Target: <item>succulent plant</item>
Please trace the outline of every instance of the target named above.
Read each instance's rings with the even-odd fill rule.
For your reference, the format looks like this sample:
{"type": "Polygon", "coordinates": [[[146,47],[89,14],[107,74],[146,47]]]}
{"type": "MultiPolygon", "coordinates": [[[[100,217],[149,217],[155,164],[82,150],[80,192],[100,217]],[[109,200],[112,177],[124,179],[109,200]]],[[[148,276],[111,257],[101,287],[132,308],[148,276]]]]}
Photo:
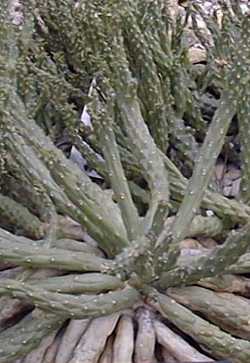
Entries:
{"type": "Polygon", "coordinates": [[[13,21],[11,2],[4,0],[0,17],[0,112],[0,168],[2,179],[0,183],[0,363],[14,362],[67,363],[131,363],[211,361],[228,358],[233,363],[248,362],[250,358],[249,305],[248,301],[249,279],[236,275],[250,273],[249,243],[250,227],[248,141],[249,131],[250,15],[241,13],[233,0],[230,7],[224,7],[221,27],[193,3],[188,8],[186,21],[179,17],[173,20],[169,1],[115,0],[102,1],[42,0],[28,0],[16,9],[22,14],[21,24],[13,21]],[[222,153],[230,125],[236,117],[239,124],[243,183],[241,200],[228,199],[212,189],[210,184],[217,159],[222,153]],[[184,39],[189,14],[193,21],[193,30],[207,49],[207,62],[200,78],[195,76],[184,39]],[[83,171],[56,147],[56,140],[66,134],[69,141],[102,179],[101,185],[83,171]],[[220,94],[216,110],[208,123],[202,116],[202,100],[210,86],[220,94]],[[213,41],[208,47],[196,21],[198,14],[202,16],[213,41]],[[202,237],[215,237],[217,241],[211,249],[201,245],[202,237]],[[91,128],[80,121],[83,106],[90,116],[91,128]],[[182,171],[192,175],[187,180],[182,171]]]}

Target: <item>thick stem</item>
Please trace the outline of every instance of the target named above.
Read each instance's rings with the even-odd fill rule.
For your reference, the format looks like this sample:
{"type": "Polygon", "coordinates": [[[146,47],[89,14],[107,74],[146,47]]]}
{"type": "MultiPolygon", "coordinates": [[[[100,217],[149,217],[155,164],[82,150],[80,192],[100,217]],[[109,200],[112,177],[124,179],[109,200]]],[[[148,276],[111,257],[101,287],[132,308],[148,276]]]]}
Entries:
{"type": "Polygon", "coordinates": [[[0,208],[1,222],[5,224],[9,225],[15,228],[15,230],[22,232],[29,237],[33,237],[35,239],[43,237],[45,231],[43,226],[40,220],[36,216],[29,212],[29,210],[9,197],[0,194],[0,208]]]}
{"type": "Polygon", "coordinates": [[[205,318],[233,336],[249,340],[250,336],[250,330],[249,326],[250,312],[249,304],[247,300],[239,296],[228,293],[217,293],[201,287],[191,286],[192,287],[172,288],[167,290],[167,295],[175,299],[179,303],[200,314],[205,318]]]}
{"type": "MultiPolygon", "coordinates": [[[[195,164],[193,174],[188,184],[187,190],[179,210],[173,226],[170,231],[164,232],[157,242],[158,246],[158,256],[162,256],[164,251],[168,251],[167,261],[168,259],[168,267],[175,264],[177,258],[179,253],[179,241],[186,237],[190,225],[201,203],[211,177],[215,163],[223,145],[224,139],[231,121],[235,113],[235,106],[230,102],[230,98],[226,92],[221,99],[219,107],[216,112],[210,126],[204,142],[200,151],[200,155],[195,164]]],[[[162,260],[162,268],[166,266],[164,257],[162,260]]]]}
{"type": "Polygon", "coordinates": [[[95,102],[92,103],[94,116],[93,118],[95,130],[100,140],[107,165],[108,173],[112,188],[121,211],[121,215],[130,241],[134,239],[140,234],[140,226],[138,213],[133,201],[123,167],[121,163],[118,147],[113,128],[114,120],[114,112],[112,103],[113,101],[111,96],[106,105],[102,105],[98,98],[98,96],[95,92],[95,102]]]}
{"type": "Polygon", "coordinates": [[[179,284],[187,284],[194,283],[205,277],[212,277],[224,272],[225,270],[229,270],[231,265],[232,265],[249,249],[250,228],[249,224],[242,228],[239,232],[232,232],[230,236],[226,240],[223,245],[220,245],[205,256],[200,257],[194,262],[185,266],[171,270],[162,274],[159,283],[162,288],[173,286],[177,286],[179,284]]]}
{"type": "Polygon", "coordinates": [[[247,362],[250,358],[250,342],[246,340],[234,338],[234,337],[220,329],[216,326],[201,318],[197,315],[193,313],[188,309],[179,304],[173,299],[165,295],[154,292],[152,298],[149,302],[151,306],[155,307],[165,318],[189,336],[190,336],[209,353],[218,359],[226,359],[230,358],[233,362],[238,363],[247,362]]]}
{"type": "Polygon", "coordinates": [[[64,276],[56,277],[50,277],[46,279],[41,280],[37,280],[36,278],[29,280],[29,284],[33,286],[39,286],[39,287],[52,292],[78,294],[91,293],[96,294],[107,291],[115,290],[124,287],[124,283],[115,276],[111,276],[95,273],[87,273],[80,275],[76,274],[72,274],[64,276]]]}
{"type": "Polygon", "coordinates": [[[63,318],[50,314],[45,314],[37,309],[32,312],[31,314],[24,318],[17,324],[1,333],[0,338],[0,363],[5,363],[13,360],[28,353],[32,350],[36,348],[40,343],[43,338],[61,326],[64,320],[63,318]]]}
{"type": "Polygon", "coordinates": [[[14,263],[21,266],[30,267],[36,267],[58,269],[72,271],[93,271],[97,272],[102,270],[103,266],[107,266],[109,264],[108,260],[89,253],[79,252],[68,252],[70,251],[57,248],[39,247],[37,244],[33,245],[31,243],[21,239],[16,240],[10,233],[10,238],[0,237],[0,260],[14,263]]]}

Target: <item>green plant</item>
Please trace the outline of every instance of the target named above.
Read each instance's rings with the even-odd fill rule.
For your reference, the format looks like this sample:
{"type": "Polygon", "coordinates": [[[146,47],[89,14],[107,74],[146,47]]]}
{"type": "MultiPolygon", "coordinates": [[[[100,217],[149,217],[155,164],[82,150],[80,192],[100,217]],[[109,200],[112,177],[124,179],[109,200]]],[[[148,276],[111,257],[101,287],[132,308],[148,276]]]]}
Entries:
{"type": "MultiPolygon", "coordinates": [[[[144,1],[140,0],[80,1],[76,4],[69,0],[29,0],[22,9],[25,19],[21,27],[13,25],[9,19],[7,1],[3,1],[0,28],[0,40],[3,51],[0,57],[1,163],[2,177],[0,247],[0,262],[24,268],[0,280],[1,305],[10,304],[10,310],[0,315],[0,362],[6,363],[29,353],[25,362],[37,360],[39,354],[41,362],[53,362],[48,357],[68,337],[70,344],[67,352],[61,348],[60,362],[105,362],[113,355],[112,362],[131,362],[133,353],[136,362],[155,360],[155,340],[163,347],[159,354],[168,354],[174,361],[230,357],[234,363],[248,362],[250,354],[248,319],[250,313],[242,298],[230,297],[235,305],[233,311],[226,292],[224,299],[215,291],[208,292],[205,286],[213,286],[219,291],[217,276],[226,276],[237,282],[237,273],[249,271],[248,241],[250,237],[248,189],[243,201],[227,199],[211,188],[210,184],[216,161],[223,151],[229,127],[236,114],[240,125],[245,186],[249,183],[247,140],[243,130],[248,130],[247,114],[250,74],[250,16],[233,7],[236,23],[227,21],[231,10],[224,7],[222,29],[192,4],[188,11],[194,22],[193,27],[199,38],[203,39],[195,22],[195,14],[201,12],[215,44],[207,48],[207,63],[201,75],[195,77],[184,40],[186,22],[179,18],[174,22],[164,0],[144,1]],[[69,160],[54,144],[63,132],[105,181],[101,187],[69,160]],[[200,100],[213,81],[220,95],[217,109],[209,123],[203,120],[200,100]],[[193,257],[191,248],[183,248],[183,241],[190,236],[217,236],[220,244],[211,250],[199,250],[193,257]],[[78,121],[84,104],[91,116],[92,126],[91,131],[78,121]],[[171,325],[197,342],[197,350],[170,329],[171,325]],[[204,312],[203,299],[210,299],[215,310],[204,312]],[[12,319],[15,310],[27,313],[23,319],[12,319]],[[167,326],[159,322],[158,313],[167,320],[167,326]],[[138,334],[134,337],[133,318],[137,323],[138,334]],[[181,350],[172,348],[180,338],[181,350]],[[214,212],[214,216],[203,216],[208,209],[214,212]],[[97,243],[78,242],[93,239],[97,243]],[[192,174],[188,180],[181,173],[192,174]],[[198,316],[195,311],[202,312],[204,316],[198,316]],[[92,336],[99,329],[96,340],[92,336]]],[[[224,291],[229,291],[225,281],[224,291]]]]}

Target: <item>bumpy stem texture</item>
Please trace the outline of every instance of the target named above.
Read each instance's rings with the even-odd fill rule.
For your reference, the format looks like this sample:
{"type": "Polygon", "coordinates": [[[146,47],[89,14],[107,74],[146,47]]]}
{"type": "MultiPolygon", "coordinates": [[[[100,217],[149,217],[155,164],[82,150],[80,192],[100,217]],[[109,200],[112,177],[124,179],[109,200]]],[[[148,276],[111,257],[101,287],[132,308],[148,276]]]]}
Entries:
{"type": "Polygon", "coordinates": [[[230,357],[234,363],[238,363],[247,362],[250,358],[250,344],[248,340],[238,339],[225,332],[209,322],[201,318],[197,315],[193,313],[188,309],[179,304],[173,299],[162,294],[156,293],[154,295],[154,300],[150,301],[150,304],[156,308],[160,313],[181,330],[191,337],[209,353],[213,354],[214,357],[221,359],[230,357]]]}
{"type": "Polygon", "coordinates": [[[250,310],[248,301],[242,297],[227,293],[217,293],[204,288],[192,286],[193,287],[186,287],[179,289],[171,288],[167,290],[167,295],[175,299],[179,303],[191,309],[191,310],[199,313],[208,320],[218,326],[225,331],[229,332],[233,336],[249,340],[250,334],[249,323],[248,325],[250,310]]]}
{"type": "Polygon", "coordinates": [[[1,222],[5,224],[9,225],[13,227],[17,230],[21,231],[29,237],[38,238],[43,237],[44,233],[44,229],[41,221],[26,208],[12,199],[6,196],[0,194],[0,208],[1,222]]]}
{"type": "Polygon", "coordinates": [[[193,263],[180,268],[176,268],[165,273],[163,273],[160,279],[160,285],[162,288],[170,286],[176,286],[181,283],[187,284],[194,283],[198,281],[202,278],[215,276],[223,272],[237,261],[239,257],[243,255],[249,249],[250,228],[249,224],[242,228],[239,232],[233,231],[226,240],[223,245],[217,247],[204,257],[198,258],[196,262],[193,263]]]}
{"type": "Polygon", "coordinates": [[[1,333],[0,338],[0,362],[5,363],[13,360],[28,353],[39,345],[42,339],[53,331],[59,328],[62,324],[64,320],[60,317],[56,316],[52,314],[46,314],[42,313],[37,309],[32,312],[31,316],[29,315],[21,320],[21,321],[14,326],[8,329],[1,333]]]}
{"type": "Polygon", "coordinates": [[[140,295],[134,288],[126,288],[104,294],[96,295],[77,295],[73,296],[68,294],[61,294],[50,292],[42,288],[22,282],[7,279],[1,284],[0,291],[0,295],[9,295],[16,298],[28,300],[36,306],[47,311],[54,313],[63,317],[83,319],[89,317],[95,317],[108,314],[131,307],[140,300],[140,295]]]}

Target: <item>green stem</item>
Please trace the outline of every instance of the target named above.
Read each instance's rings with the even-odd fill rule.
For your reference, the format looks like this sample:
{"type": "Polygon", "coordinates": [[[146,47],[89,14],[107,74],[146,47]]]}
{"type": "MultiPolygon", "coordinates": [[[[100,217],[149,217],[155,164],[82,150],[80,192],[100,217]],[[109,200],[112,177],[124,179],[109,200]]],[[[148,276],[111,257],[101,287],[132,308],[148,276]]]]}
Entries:
{"type": "Polygon", "coordinates": [[[0,295],[8,295],[15,298],[28,300],[37,307],[50,312],[55,313],[63,318],[83,319],[89,317],[96,317],[113,313],[131,307],[140,300],[140,295],[135,288],[127,287],[121,290],[113,291],[105,294],[95,295],[77,295],[73,296],[70,294],[56,293],[50,292],[42,288],[22,282],[14,280],[5,279],[1,284],[0,291],[0,295]]]}

